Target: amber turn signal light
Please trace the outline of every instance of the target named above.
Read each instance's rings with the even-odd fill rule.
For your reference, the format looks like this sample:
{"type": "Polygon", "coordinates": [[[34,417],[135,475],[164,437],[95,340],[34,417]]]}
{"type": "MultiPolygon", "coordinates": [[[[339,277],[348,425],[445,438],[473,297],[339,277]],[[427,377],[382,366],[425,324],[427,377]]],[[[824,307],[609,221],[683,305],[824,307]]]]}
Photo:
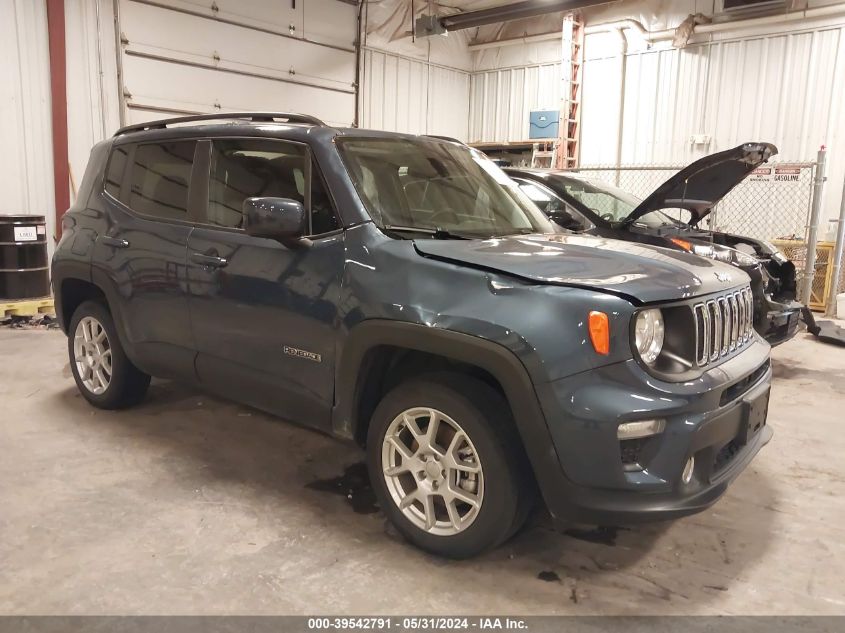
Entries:
{"type": "Polygon", "coordinates": [[[689,252],[692,250],[692,246],[690,242],[679,238],[671,238],[672,242],[681,248],[689,252]]]}
{"type": "Polygon", "coordinates": [[[588,324],[591,342],[595,350],[598,354],[605,355],[609,355],[609,320],[606,313],[598,311],[591,311],[589,314],[588,324]]]}

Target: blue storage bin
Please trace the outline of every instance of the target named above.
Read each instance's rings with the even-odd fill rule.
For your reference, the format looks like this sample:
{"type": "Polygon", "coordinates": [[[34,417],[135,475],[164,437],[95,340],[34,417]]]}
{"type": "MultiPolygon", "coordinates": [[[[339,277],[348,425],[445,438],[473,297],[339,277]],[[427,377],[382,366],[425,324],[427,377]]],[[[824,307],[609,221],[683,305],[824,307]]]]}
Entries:
{"type": "Polygon", "coordinates": [[[560,115],[559,110],[541,110],[530,112],[530,118],[529,139],[552,139],[559,137],[559,119],[560,115]]]}

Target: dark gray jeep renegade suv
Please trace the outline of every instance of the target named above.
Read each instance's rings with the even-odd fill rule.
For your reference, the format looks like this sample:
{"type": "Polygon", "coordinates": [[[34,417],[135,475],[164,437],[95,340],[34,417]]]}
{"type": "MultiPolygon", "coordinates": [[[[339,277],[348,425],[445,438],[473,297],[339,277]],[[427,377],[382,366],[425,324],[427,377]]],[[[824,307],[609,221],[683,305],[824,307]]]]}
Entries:
{"type": "Polygon", "coordinates": [[[194,382],[202,388],[366,446],[372,484],[384,511],[408,539],[426,550],[451,557],[469,556],[501,543],[521,527],[539,490],[555,521],[612,524],[684,516],[712,505],[772,435],[765,423],[770,386],[769,347],[753,329],[749,277],[728,264],[654,246],[559,232],[492,162],[474,150],[445,139],[329,127],[308,116],[251,113],[179,118],[127,127],[94,148],[76,203],[65,216],[51,271],[57,312],[68,341],[72,373],[83,396],[98,408],[125,408],[142,400],[152,375],[194,382]]]}

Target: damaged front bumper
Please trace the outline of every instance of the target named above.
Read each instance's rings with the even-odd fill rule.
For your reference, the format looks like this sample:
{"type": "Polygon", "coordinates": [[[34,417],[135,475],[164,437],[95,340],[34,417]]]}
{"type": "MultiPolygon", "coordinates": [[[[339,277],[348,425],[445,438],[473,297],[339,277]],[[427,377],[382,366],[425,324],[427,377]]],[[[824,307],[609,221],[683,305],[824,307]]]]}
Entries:
{"type": "Polygon", "coordinates": [[[802,318],[806,325],[807,331],[820,340],[824,342],[845,346],[845,329],[832,321],[816,321],[813,314],[808,307],[802,306],[802,318]]]}
{"type": "Polygon", "coordinates": [[[767,310],[762,326],[756,329],[772,347],[782,344],[795,336],[800,328],[800,322],[804,323],[808,332],[822,341],[839,345],[845,346],[845,328],[839,326],[832,321],[816,321],[812,312],[808,307],[798,302],[778,303],[767,298],[767,310]]]}

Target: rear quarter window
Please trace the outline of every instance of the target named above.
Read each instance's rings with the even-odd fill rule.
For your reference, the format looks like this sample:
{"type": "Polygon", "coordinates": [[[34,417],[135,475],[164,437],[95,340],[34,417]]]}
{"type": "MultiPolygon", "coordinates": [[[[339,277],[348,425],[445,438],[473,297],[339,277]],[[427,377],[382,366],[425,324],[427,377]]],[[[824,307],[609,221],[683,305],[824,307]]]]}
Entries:
{"type": "Polygon", "coordinates": [[[129,150],[127,146],[122,146],[112,149],[108,162],[104,186],[105,191],[116,199],[119,199],[129,150]]]}

